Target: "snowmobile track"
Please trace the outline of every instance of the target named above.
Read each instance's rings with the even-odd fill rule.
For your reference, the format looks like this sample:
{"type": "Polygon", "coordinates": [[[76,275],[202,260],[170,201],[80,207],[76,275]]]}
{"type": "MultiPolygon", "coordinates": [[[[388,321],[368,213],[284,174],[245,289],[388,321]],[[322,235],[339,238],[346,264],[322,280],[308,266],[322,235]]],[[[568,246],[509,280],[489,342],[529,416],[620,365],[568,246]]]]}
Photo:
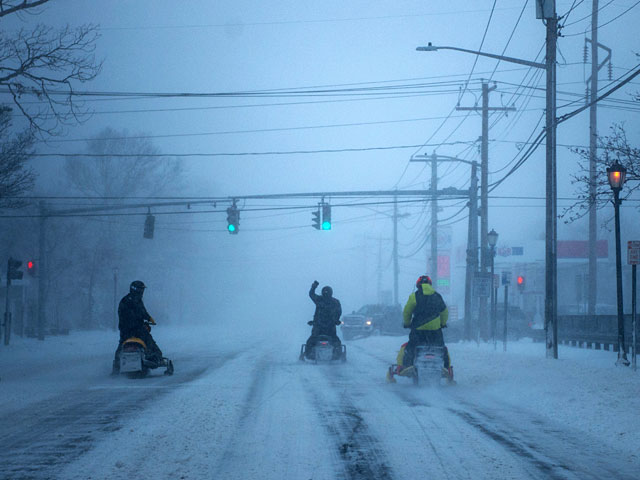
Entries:
{"type": "Polygon", "coordinates": [[[550,442],[540,442],[540,437],[536,436],[536,440],[528,439],[528,432],[515,430],[508,424],[501,425],[501,420],[480,411],[472,412],[451,408],[446,409],[521,458],[528,461],[538,472],[532,471],[532,476],[546,479],[563,480],[570,478],[589,479],[598,480],[604,478],[614,478],[618,480],[630,480],[637,479],[637,475],[623,473],[615,462],[605,463],[599,460],[608,456],[601,451],[590,451],[581,444],[579,439],[567,437],[565,431],[562,439],[558,436],[564,432],[558,432],[544,427],[544,423],[536,419],[530,423],[541,429],[545,437],[549,438],[550,442]],[[563,454],[564,450],[558,452],[554,451],[554,445],[561,445],[572,451],[574,456],[571,462],[560,459],[569,457],[563,454]]]}
{"type": "Polygon", "coordinates": [[[378,447],[378,441],[370,432],[363,418],[345,393],[341,393],[341,399],[338,404],[328,404],[323,397],[317,385],[313,385],[305,378],[306,387],[313,405],[323,426],[336,441],[338,454],[344,466],[344,476],[336,476],[348,480],[389,480],[393,478],[392,473],[384,454],[378,447]]]}
{"type": "Polygon", "coordinates": [[[95,438],[101,434],[120,430],[127,417],[139,414],[146,405],[168,392],[194,380],[211,368],[218,369],[238,354],[234,354],[217,358],[215,363],[204,368],[199,368],[170,377],[163,376],[134,380],[122,378],[106,378],[100,384],[81,390],[71,390],[58,397],[51,398],[28,406],[11,414],[0,417],[0,443],[5,446],[0,452],[0,478],[14,480],[38,480],[54,478],[61,467],[75,460],[92,448],[95,438]]]}

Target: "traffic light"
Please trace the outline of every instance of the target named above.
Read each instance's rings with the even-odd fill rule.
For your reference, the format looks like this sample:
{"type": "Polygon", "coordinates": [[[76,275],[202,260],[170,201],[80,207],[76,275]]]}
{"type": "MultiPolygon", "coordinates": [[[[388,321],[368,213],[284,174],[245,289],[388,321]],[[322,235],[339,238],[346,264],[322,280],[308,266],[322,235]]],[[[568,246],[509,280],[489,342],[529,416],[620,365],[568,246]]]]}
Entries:
{"type": "Polygon", "coordinates": [[[154,234],[155,216],[154,216],[149,213],[146,218],[145,220],[143,238],[152,239],[154,234]]]}
{"type": "Polygon", "coordinates": [[[30,260],[28,261],[27,262],[27,273],[32,277],[34,277],[36,274],[36,265],[34,261],[30,260]]]}
{"type": "Polygon", "coordinates": [[[525,284],[525,277],[521,275],[520,275],[518,277],[517,275],[516,283],[519,291],[521,294],[524,290],[525,284]]]}
{"type": "Polygon", "coordinates": [[[227,209],[227,218],[228,226],[227,228],[229,233],[233,234],[237,234],[239,229],[239,221],[240,213],[235,204],[235,203],[227,209]]]}
{"type": "Polygon", "coordinates": [[[22,264],[22,261],[16,260],[10,257],[8,261],[7,278],[8,281],[13,280],[18,280],[23,278],[23,272],[19,269],[22,264]]]}
{"type": "Polygon", "coordinates": [[[321,223],[322,230],[331,230],[331,205],[326,203],[323,203],[322,208],[322,225],[321,223]]]}
{"type": "Polygon", "coordinates": [[[319,205],[316,210],[312,212],[312,225],[315,229],[320,230],[321,228],[321,213],[319,205]]]}

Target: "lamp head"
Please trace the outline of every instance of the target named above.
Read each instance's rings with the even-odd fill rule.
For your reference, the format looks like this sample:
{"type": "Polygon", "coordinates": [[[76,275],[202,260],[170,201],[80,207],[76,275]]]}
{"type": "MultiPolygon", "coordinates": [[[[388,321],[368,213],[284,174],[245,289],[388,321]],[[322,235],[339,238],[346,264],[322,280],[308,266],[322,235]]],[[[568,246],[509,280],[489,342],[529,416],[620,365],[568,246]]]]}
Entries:
{"type": "Polygon", "coordinates": [[[498,237],[499,236],[497,232],[493,229],[487,234],[487,237],[488,243],[490,247],[495,247],[497,243],[498,237]]]}
{"type": "Polygon", "coordinates": [[[619,192],[622,188],[626,179],[626,168],[620,164],[616,161],[614,164],[607,168],[607,173],[609,184],[611,188],[614,192],[619,192]]]}
{"type": "Polygon", "coordinates": [[[429,42],[427,46],[420,46],[415,49],[418,51],[437,51],[438,49],[438,47],[437,46],[433,46],[431,42],[429,42]]]}

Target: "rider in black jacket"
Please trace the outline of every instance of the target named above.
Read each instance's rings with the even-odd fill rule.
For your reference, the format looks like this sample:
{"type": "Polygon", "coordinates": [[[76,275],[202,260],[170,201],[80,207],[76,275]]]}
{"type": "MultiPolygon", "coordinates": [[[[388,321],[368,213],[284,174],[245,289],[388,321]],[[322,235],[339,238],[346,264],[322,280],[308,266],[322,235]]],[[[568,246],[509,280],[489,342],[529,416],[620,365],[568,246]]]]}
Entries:
{"type": "Polygon", "coordinates": [[[341,305],[338,299],[333,297],[333,289],[329,286],[322,287],[321,295],[317,295],[315,291],[319,284],[319,281],[314,281],[309,292],[309,296],[316,306],[313,322],[308,322],[308,324],[313,325],[311,336],[307,340],[305,349],[308,358],[315,358],[311,355],[318,336],[323,335],[329,336],[334,350],[334,359],[340,358],[341,353],[341,342],[336,333],[336,325],[340,324],[340,317],[342,313],[341,305]]]}
{"type": "Polygon", "coordinates": [[[120,353],[124,342],[127,338],[134,337],[140,338],[145,344],[147,348],[147,357],[154,357],[159,361],[162,357],[162,353],[150,333],[145,323],[146,322],[155,326],[155,322],[146,309],[142,301],[143,294],[146,287],[143,282],[138,280],[131,283],[130,288],[130,293],[123,297],[120,302],[118,308],[120,339],[115,355],[112,374],[118,374],[120,365],[120,353]]]}

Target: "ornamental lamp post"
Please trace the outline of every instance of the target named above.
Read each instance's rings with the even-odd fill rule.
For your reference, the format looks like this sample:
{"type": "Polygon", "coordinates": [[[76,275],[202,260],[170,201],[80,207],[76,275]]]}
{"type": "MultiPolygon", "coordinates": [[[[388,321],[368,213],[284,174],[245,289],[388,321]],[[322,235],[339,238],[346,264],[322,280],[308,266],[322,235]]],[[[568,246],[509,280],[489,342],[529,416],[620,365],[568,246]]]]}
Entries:
{"type": "Polygon", "coordinates": [[[495,249],[499,235],[493,228],[487,235],[487,240],[490,248],[491,286],[491,330],[494,347],[494,349],[496,348],[497,310],[497,287],[494,283],[494,260],[496,252],[495,249]]]}
{"type": "Polygon", "coordinates": [[[615,365],[627,366],[631,363],[627,360],[624,333],[623,301],[622,280],[620,225],[620,214],[619,209],[622,201],[619,196],[624,184],[626,177],[626,168],[616,161],[614,164],[607,168],[607,173],[609,184],[613,192],[614,197],[613,201],[615,216],[616,265],[617,303],[618,331],[618,357],[615,365]]]}

